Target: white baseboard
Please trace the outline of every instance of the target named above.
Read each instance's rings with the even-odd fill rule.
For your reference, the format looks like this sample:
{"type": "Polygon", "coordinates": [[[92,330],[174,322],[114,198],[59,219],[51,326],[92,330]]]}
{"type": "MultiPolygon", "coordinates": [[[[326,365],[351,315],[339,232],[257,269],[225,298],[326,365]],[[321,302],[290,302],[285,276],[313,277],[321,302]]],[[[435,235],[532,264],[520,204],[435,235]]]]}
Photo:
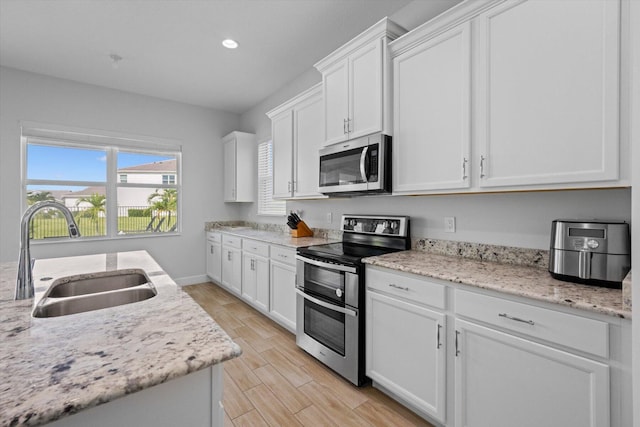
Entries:
{"type": "Polygon", "coordinates": [[[203,275],[191,276],[179,278],[174,279],[174,280],[178,286],[184,286],[202,283],[208,282],[212,281],[211,280],[208,275],[204,274],[203,275]]]}

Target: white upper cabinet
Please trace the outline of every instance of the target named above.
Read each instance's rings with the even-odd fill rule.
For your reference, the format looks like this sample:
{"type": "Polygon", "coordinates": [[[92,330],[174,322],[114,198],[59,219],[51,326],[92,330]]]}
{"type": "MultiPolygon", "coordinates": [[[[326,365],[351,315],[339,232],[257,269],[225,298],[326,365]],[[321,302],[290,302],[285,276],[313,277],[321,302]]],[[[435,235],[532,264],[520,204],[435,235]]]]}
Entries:
{"type": "Polygon", "coordinates": [[[391,100],[389,96],[391,81],[387,43],[406,32],[403,28],[385,18],[364,32],[315,65],[322,74],[322,79],[324,106],[324,146],[377,132],[391,133],[391,100]]]}
{"type": "Polygon", "coordinates": [[[292,149],[293,145],[293,133],[292,131],[293,123],[292,119],[293,115],[292,111],[288,109],[272,117],[270,115],[272,122],[273,164],[273,198],[289,198],[292,194],[292,181],[293,159],[292,149]]]}
{"type": "Polygon", "coordinates": [[[306,198],[317,198],[326,197],[318,192],[319,162],[318,152],[322,145],[323,140],[322,85],[318,84],[267,113],[272,122],[273,155],[274,191],[273,197],[277,199],[306,198]]]}
{"type": "Polygon", "coordinates": [[[394,93],[393,184],[393,194],[409,193],[414,194],[426,191],[465,188],[470,186],[469,172],[470,164],[470,92],[471,76],[470,23],[466,22],[434,37],[419,31],[410,33],[395,43],[392,48],[394,93]]]}
{"type": "Polygon", "coordinates": [[[620,2],[615,0],[583,1],[561,1],[522,0],[505,2],[479,15],[477,19],[477,61],[476,97],[478,156],[476,160],[480,187],[524,186],[617,180],[619,176],[619,142],[620,2]]]}
{"type": "Polygon", "coordinates": [[[629,85],[628,75],[621,66],[629,52],[625,51],[622,2],[617,0],[561,1],[533,0],[484,0],[461,3],[389,44],[393,70],[393,194],[414,194],[608,187],[629,185],[629,167],[628,107],[621,96],[629,85]]]}
{"type": "Polygon", "coordinates": [[[222,139],[223,146],[224,170],[224,202],[254,202],[255,183],[256,179],[255,175],[256,153],[256,139],[254,134],[235,131],[229,134],[222,139]]]}
{"type": "Polygon", "coordinates": [[[323,106],[321,86],[317,85],[312,88],[310,92],[294,106],[293,111],[294,155],[293,194],[295,198],[311,197],[316,198],[324,196],[318,192],[319,176],[319,150],[322,145],[323,106]]]}

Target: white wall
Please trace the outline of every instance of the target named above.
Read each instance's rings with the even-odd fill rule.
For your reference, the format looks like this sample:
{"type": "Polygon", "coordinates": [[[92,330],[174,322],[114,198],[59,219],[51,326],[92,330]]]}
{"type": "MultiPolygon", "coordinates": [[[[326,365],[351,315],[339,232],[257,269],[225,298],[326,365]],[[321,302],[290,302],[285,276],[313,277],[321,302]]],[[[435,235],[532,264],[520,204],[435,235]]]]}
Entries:
{"type": "Polygon", "coordinates": [[[0,66],[0,261],[17,261],[19,245],[20,199],[20,137],[19,121],[23,120],[179,140],[183,147],[183,233],[179,236],[170,236],[76,242],[66,242],[59,244],[32,244],[32,255],[36,258],[143,249],[149,251],[171,276],[178,279],[205,273],[203,226],[205,221],[216,219],[236,219],[239,214],[238,206],[222,203],[222,148],[219,139],[231,131],[240,129],[238,115],[74,82],[21,71],[0,66]]]}
{"type": "MultiPolygon", "coordinates": [[[[636,166],[632,168],[632,214],[633,224],[640,224],[640,2],[632,1],[630,17],[631,23],[631,50],[632,54],[631,63],[632,74],[631,107],[631,130],[632,164],[636,166]]],[[[640,272],[636,266],[640,266],[640,227],[632,227],[632,264],[634,277],[632,287],[633,313],[632,333],[633,337],[632,349],[633,377],[633,402],[637,402],[634,406],[634,427],[640,427],[640,376],[640,272]]]]}
{"type": "Polygon", "coordinates": [[[301,215],[311,227],[328,228],[339,228],[341,214],[374,214],[407,215],[411,217],[411,237],[426,237],[439,239],[493,244],[541,249],[549,249],[549,238],[552,219],[562,218],[590,218],[630,220],[630,189],[609,190],[542,192],[432,196],[409,197],[405,196],[380,196],[322,200],[288,202],[287,209],[303,210],[301,215]],[[444,233],[444,216],[456,217],[456,233],[444,233]],[[327,212],[332,212],[333,222],[329,224],[326,217],[327,212]]]}

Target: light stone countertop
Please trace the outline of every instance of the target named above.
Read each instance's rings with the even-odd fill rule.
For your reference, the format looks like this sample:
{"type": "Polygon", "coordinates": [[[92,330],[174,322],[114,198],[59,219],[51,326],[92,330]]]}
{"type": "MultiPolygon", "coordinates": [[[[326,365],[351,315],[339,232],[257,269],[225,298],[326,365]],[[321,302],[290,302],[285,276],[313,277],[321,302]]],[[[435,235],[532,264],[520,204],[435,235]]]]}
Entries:
{"type": "Polygon", "coordinates": [[[273,231],[259,230],[249,227],[218,227],[207,231],[212,232],[221,232],[234,235],[245,238],[248,238],[261,241],[272,244],[275,244],[292,248],[295,248],[338,242],[342,240],[333,240],[322,237],[309,237],[293,238],[290,234],[273,231]]]}
{"type": "Polygon", "coordinates": [[[624,306],[622,290],[564,282],[552,278],[547,270],[539,268],[473,260],[459,257],[433,254],[422,251],[410,250],[367,258],[362,261],[367,264],[477,287],[577,308],[617,317],[631,319],[631,311],[624,306]]]}
{"type": "Polygon", "coordinates": [[[63,258],[37,260],[34,266],[35,299],[13,301],[17,263],[0,263],[0,401],[0,426],[40,425],[79,411],[208,367],[240,355],[242,350],[193,299],[179,288],[146,251],[136,251],[63,258]],[[127,269],[144,269],[159,293],[148,300],[111,308],[51,318],[31,318],[34,302],[56,278],[72,275],[127,269]],[[39,279],[47,275],[54,280],[44,282],[39,279]]]}

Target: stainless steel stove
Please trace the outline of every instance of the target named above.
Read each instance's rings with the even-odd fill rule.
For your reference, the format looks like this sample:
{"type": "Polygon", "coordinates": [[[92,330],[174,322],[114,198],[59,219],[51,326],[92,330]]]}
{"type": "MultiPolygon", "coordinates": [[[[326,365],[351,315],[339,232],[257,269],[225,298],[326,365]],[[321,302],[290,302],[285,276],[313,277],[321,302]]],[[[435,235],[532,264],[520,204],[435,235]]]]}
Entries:
{"type": "Polygon", "coordinates": [[[343,215],[342,220],[343,242],[299,248],[297,252],[297,275],[296,290],[297,296],[296,343],[310,354],[359,387],[365,382],[365,312],[365,269],[361,259],[410,248],[409,216],[343,215]]]}

